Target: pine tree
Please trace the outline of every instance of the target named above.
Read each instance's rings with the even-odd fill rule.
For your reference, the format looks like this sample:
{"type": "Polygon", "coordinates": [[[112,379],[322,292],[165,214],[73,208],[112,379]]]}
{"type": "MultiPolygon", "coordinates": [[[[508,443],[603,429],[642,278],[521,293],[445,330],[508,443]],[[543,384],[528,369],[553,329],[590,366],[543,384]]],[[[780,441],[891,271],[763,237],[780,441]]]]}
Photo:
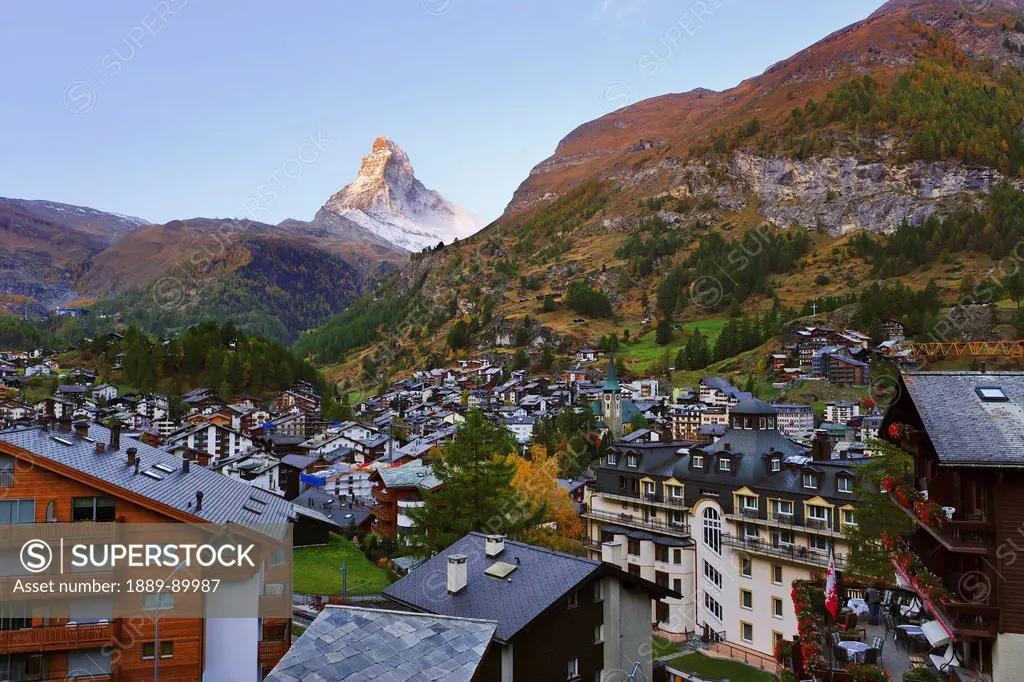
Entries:
{"type": "Polygon", "coordinates": [[[503,426],[489,421],[480,410],[474,408],[468,412],[464,421],[458,427],[455,440],[444,448],[442,455],[433,462],[433,472],[441,484],[440,488],[424,495],[424,506],[408,511],[415,525],[409,542],[415,552],[424,555],[441,551],[470,532],[476,531],[516,537],[536,525],[546,512],[546,508],[525,503],[511,485],[516,466],[508,456],[516,451],[515,437],[503,426]]]}

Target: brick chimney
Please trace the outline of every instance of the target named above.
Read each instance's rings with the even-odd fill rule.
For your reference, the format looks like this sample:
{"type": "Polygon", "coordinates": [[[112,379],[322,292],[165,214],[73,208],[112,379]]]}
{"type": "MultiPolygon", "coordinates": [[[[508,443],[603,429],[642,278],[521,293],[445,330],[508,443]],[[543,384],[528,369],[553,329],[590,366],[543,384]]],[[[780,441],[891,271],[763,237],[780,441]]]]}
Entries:
{"type": "Polygon", "coordinates": [[[120,422],[115,420],[110,429],[110,436],[109,449],[112,451],[117,451],[120,447],[120,436],[121,426],[120,422]]]}
{"type": "Polygon", "coordinates": [[[498,534],[493,535],[487,535],[485,539],[485,550],[486,556],[491,558],[499,556],[505,550],[505,536],[498,534]]]}
{"type": "MultiPolygon", "coordinates": [[[[133,447],[127,449],[127,463],[130,465],[134,465],[136,462],[137,449],[133,447]]],[[[111,449],[114,450],[116,449],[112,444],[111,449]]],[[[113,441],[113,435],[112,438],[113,441]]]]}
{"type": "Polygon", "coordinates": [[[447,570],[447,590],[449,594],[456,594],[466,587],[468,580],[467,555],[457,554],[447,556],[448,563],[447,570]]]}
{"type": "Polygon", "coordinates": [[[187,457],[183,457],[182,466],[182,474],[190,474],[190,461],[187,457]]]}
{"type": "Polygon", "coordinates": [[[71,430],[72,424],[72,418],[69,414],[65,413],[60,417],[58,419],[58,426],[60,430],[66,432],[71,430]]]}
{"type": "Polygon", "coordinates": [[[831,459],[832,448],[832,444],[825,430],[819,429],[815,431],[811,446],[811,455],[813,460],[818,461],[825,461],[831,459]]]}
{"type": "Polygon", "coordinates": [[[89,422],[82,420],[74,423],[75,434],[80,438],[88,437],[89,429],[89,422]]]}

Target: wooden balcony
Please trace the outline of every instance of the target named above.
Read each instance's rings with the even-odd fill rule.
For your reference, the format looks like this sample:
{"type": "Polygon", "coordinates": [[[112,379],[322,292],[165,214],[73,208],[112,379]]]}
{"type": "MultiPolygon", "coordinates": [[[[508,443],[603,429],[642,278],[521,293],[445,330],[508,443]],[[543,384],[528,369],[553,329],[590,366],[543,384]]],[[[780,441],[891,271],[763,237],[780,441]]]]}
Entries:
{"type": "Polygon", "coordinates": [[[894,563],[894,569],[899,577],[916,593],[925,607],[944,628],[958,638],[995,638],[999,635],[1002,609],[992,604],[951,601],[947,603],[937,603],[932,600],[921,590],[917,588],[906,574],[894,563]]]}
{"type": "Polygon", "coordinates": [[[283,657],[290,647],[290,641],[260,641],[258,644],[258,660],[260,665],[274,666],[283,657]]]}
{"type": "Polygon", "coordinates": [[[268,642],[275,642],[290,641],[291,622],[268,622],[266,620],[263,624],[261,641],[268,642]]]}
{"type": "Polygon", "coordinates": [[[384,521],[393,523],[397,521],[397,505],[394,503],[376,503],[370,507],[370,511],[375,518],[384,521]]]}
{"type": "Polygon", "coordinates": [[[114,634],[114,627],[112,623],[45,626],[14,630],[0,630],[0,654],[6,654],[102,647],[110,643],[114,634]]]}
{"type": "Polygon", "coordinates": [[[944,519],[938,527],[926,524],[913,510],[901,505],[895,498],[891,496],[893,503],[914,521],[916,525],[926,531],[947,550],[954,553],[976,555],[989,556],[991,540],[994,539],[997,528],[993,521],[944,519]]]}

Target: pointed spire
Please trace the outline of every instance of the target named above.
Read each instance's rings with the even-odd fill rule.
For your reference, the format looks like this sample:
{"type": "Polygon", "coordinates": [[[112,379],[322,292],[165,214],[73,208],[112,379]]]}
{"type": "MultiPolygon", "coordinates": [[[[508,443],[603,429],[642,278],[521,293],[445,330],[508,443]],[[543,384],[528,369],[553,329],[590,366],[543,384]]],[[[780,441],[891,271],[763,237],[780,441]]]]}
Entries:
{"type": "Polygon", "coordinates": [[[614,356],[614,352],[610,352],[609,357],[609,364],[606,379],[603,388],[604,392],[620,392],[620,386],[617,379],[616,369],[614,356]]]}

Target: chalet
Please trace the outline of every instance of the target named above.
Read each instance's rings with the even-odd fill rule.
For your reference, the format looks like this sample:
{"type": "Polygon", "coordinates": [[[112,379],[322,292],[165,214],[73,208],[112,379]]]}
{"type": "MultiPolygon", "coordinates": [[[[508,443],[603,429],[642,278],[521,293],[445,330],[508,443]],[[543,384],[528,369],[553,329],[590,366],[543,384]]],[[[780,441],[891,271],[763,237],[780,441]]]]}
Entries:
{"type": "Polygon", "coordinates": [[[252,451],[235,456],[221,459],[213,466],[214,470],[225,476],[246,482],[253,486],[275,494],[280,494],[281,490],[280,481],[280,472],[281,460],[259,451],[252,451]]]}
{"type": "Polygon", "coordinates": [[[100,384],[89,389],[89,393],[94,400],[101,401],[108,401],[112,400],[118,396],[118,390],[116,387],[109,384],[100,384]]]}
{"type": "Polygon", "coordinates": [[[422,492],[436,490],[443,484],[435,477],[432,468],[421,461],[417,460],[398,467],[383,467],[370,472],[369,481],[373,485],[372,496],[375,501],[373,508],[374,518],[371,525],[373,531],[385,537],[401,539],[413,529],[415,523],[405,512],[407,508],[422,506],[422,492]]]}
{"type": "Polygon", "coordinates": [[[581,364],[590,363],[597,361],[599,355],[598,351],[588,348],[577,350],[575,357],[576,362],[581,364]]]}
{"type": "Polygon", "coordinates": [[[783,353],[775,353],[768,356],[768,365],[771,370],[779,371],[785,368],[789,357],[783,353]]]}
{"type": "Polygon", "coordinates": [[[624,669],[635,671],[638,679],[652,679],[650,612],[652,599],[679,596],[672,590],[632,574],[611,563],[579,557],[508,540],[501,536],[470,533],[384,590],[384,597],[410,610],[441,616],[481,619],[496,624],[492,645],[481,664],[487,673],[473,679],[512,682],[516,680],[600,680],[604,671],[624,669]]]}

